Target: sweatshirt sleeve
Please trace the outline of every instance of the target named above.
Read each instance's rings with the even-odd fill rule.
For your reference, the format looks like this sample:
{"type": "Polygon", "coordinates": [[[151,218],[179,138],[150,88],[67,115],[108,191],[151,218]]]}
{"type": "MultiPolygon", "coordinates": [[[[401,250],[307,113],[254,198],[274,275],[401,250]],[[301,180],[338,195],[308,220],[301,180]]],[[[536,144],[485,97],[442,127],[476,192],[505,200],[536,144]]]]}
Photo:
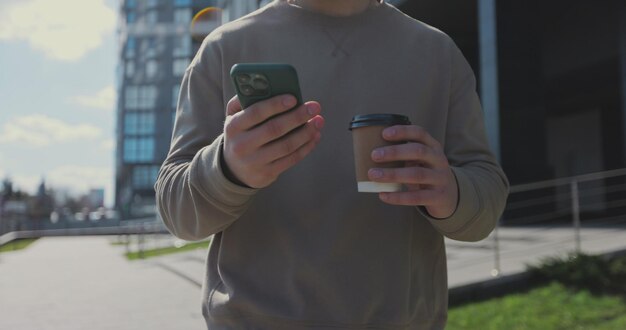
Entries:
{"type": "Polygon", "coordinates": [[[504,209],[508,195],[509,183],[503,171],[489,148],[484,125],[484,119],[481,105],[476,90],[476,81],[473,71],[456,45],[450,39],[451,59],[451,71],[450,96],[444,149],[457,181],[459,193],[459,199],[456,211],[453,215],[445,219],[437,219],[430,217],[424,209],[420,209],[421,213],[426,216],[436,229],[444,235],[452,239],[464,241],[477,241],[486,238],[494,228],[504,209]]]}
{"type": "Polygon", "coordinates": [[[157,209],[167,228],[174,235],[185,240],[199,240],[224,230],[241,216],[249,204],[256,190],[239,186],[233,183],[226,178],[221,167],[220,157],[222,157],[223,128],[226,102],[222,94],[223,73],[219,49],[207,38],[187,70],[182,81],[170,149],[165,161],[161,167],[155,186],[157,209]]]}

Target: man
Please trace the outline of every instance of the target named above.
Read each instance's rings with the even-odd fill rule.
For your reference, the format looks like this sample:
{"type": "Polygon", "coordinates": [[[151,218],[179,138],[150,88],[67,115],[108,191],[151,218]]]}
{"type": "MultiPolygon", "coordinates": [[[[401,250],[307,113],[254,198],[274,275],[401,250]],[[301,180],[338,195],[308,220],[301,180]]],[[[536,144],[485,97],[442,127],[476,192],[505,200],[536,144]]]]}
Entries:
{"type": "Polygon", "coordinates": [[[489,235],[504,208],[508,187],[507,179],[488,149],[473,72],[452,40],[441,32],[407,16],[387,3],[371,0],[276,0],[254,13],[218,28],[207,37],[184,77],[170,152],[161,170],[156,186],[158,208],[168,229],[179,238],[195,240],[214,235],[209,252],[202,308],[209,329],[444,329],[447,315],[447,282],[444,237],[475,242],[489,235]],[[365,113],[395,113],[408,116],[415,125],[393,126],[383,131],[383,138],[404,143],[372,151],[374,162],[405,161],[403,168],[369,170],[371,181],[403,183],[403,192],[372,194],[356,192],[352,144],[348,124],[353,115],[365,113]],[[304,99],[311,100],[291,111],[296,102],[291,95],[282,95],[242,109],[228,75],[231,65],[242,62],[278,62],[291,64],[298,70],[304,99]]]}

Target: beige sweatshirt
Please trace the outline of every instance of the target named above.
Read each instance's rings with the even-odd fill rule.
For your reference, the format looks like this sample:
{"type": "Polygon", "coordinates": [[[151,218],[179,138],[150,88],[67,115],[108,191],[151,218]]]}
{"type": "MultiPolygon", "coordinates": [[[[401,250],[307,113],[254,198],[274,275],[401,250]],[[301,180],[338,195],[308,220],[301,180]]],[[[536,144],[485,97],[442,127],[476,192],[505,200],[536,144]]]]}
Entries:
{"type": "Polygon", "coordinates": [[[209,329],[443,329],[447,313],[446,257],[443,236],[471,242],[487,237],[504,208],[508,187],[507,179],[488,149],[474,75],[458,48],[447,35],[407,16],[388,4],[373,7],[358,15],[342,18],[326,16],[288,5],[285,0],[276,0],[260,10],[211,32],[184,76],[170,151],[156,183],[158,209],[170,232],[183,239],[195,240],[214,235],[208,257],[203,299],[203,312],[209,329]],[[235,93],[228,74],[232,65],[239,62],[280,62],[292,64],[298,71],[304,100],[319,101],[326,121],[320,144],[306,159],[283,174],[271,186],[259,190],[244,188],[227,180],[219,163],[226,103],[235,93]],[[351,134],[347,127],[354,114],[396,113],[408,116],[413,123],[427,129],[443,146],[459,185],[460,199],[457,212],[445,220],[434,219],[417,207],[390,206],[380,201],[376,194],[358,193],[355,180],[351,134]]]}

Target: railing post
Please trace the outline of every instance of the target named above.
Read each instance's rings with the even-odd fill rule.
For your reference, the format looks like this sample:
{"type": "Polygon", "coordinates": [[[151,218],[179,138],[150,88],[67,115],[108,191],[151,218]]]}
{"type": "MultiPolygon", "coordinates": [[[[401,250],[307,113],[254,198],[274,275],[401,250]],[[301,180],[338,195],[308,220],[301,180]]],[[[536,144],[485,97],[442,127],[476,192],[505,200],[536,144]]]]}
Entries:
{"type": "Polygon", "coordinates": [[[500,223],[500,219],[498,219],[495,226],[494,231],[494,267],[491,272],[491,276],[495,277],[499,276],[501,271],[500,256],[500,251],[499,238],[498,231],[500,223]]]}
{"type": "Polygon", "coordinates": [[[578,182],[574,178],[570,184],[571,189],[572,207],[572,212],[573,222],[575,234],[575,251],[578,255],[581,251],[581,242],[580,231],[581,227],[580,220],[580,208],[579,195],[578,182]]]}

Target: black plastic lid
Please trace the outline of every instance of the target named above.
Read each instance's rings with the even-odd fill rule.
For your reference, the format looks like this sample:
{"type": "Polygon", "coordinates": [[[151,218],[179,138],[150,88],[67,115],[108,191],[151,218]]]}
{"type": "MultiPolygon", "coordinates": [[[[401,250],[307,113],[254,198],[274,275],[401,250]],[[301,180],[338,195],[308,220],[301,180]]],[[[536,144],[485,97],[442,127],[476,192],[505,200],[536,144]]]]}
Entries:
{"type": "Polygon", "coordinates": [[[371,126],[383,126],[406,125],[410,125],[411,123],[408,117],[403,115],[393,114],[366,114],[364,115],[358,115],[353,117],[350,123],[349,129],[351,130],[355,128],[371,126]]]}

